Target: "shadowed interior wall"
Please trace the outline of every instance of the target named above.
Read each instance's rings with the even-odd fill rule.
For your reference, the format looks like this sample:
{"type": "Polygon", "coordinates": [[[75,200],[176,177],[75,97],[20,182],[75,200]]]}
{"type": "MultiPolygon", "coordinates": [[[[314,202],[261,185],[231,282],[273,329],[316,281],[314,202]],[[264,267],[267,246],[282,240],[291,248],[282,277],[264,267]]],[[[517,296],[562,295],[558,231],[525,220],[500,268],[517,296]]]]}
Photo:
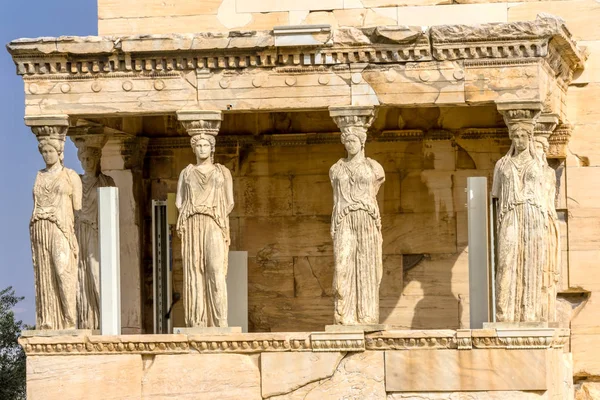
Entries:
{"type": "MultiPolygon", "coordinates": [[[[476,110],[458,109],[382,109],[370,134],[373,140],[367,142],[365,154],[381,163],[386,173],[386,180],[378,195],[382,218],[384,269],[380,293],[381,322],[414,329],[468,327],[468,257],[467,248],[466,177],[471,176],[487,176],[490,184],[494,164],[508,149],[509,141],[504,128],[465,131],[466,123],[476,127],[503,126],[494,108],[481,108],[476,110]]],[[[227,166],[233,174],[235,207],[230,217],[231,231],[231,250],[246,250],[249,256],[249,331],[306,331],[321,330],[333,321],[332,277],[333,273],[332,241],[329,232],[333,202],[328,173],[330,166],[346,154],[328,112],[318,113],[226,114],[217,142],[216,161],[227,166]]],[[[160,200],[175,192],[179,172],[195,159],[186,136],[178,136],[181,131],[167,127],[148,126],[146,131],[162,138],[151,139],[145,162],[144,179],[148,198],[160,200]]],[[[183,278],[179,237],[173,236],[173,290],[181,292],[183,278]]],[[[146,240],[146,321],[151,323],[151,242],[146,240]]],[[[183,325],[183,311],[179,302],[174,308],[174,326],[183,325]]],[[[146,230],[148,239],[151,211],[146,209],[146,230]]]]}

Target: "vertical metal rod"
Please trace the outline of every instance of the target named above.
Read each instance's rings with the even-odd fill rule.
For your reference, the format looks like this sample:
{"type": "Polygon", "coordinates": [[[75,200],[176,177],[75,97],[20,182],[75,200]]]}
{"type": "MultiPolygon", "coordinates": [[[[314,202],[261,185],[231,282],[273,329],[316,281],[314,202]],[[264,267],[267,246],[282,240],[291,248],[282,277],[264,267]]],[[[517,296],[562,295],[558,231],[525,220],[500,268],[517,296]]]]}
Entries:
{"type": "Polygon", "coordinates": [[[467,183],[468,227],[469,283],[470,329],[481,329],[484,322],[489,322],[489,250],[489,244],[487,186],[487,177],[468,177],[467,183]]]}
{"type": "Polygon", "coordinates": [[[121,305],[120,282],[120,249],[119,226],[119,208],[118,187],[102,187],[97,189],[99,209],[99,235],[100,269],[100,329],[102,335],[121,335],[121,305]]]}

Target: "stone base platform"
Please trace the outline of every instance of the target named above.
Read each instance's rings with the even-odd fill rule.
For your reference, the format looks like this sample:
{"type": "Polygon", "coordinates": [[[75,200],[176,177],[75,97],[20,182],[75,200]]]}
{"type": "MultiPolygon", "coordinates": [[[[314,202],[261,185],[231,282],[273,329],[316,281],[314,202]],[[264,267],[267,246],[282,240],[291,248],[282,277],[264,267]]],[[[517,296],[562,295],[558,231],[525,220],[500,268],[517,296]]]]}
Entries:
{"type": "Polygon", "coordinates": [[[219,334],[242,333],[242,327],[174,327],[173,330],[173,334],[188,334],[186,335],[193,334],[219,334]]]}
{"type": "Polygon", "coordinates": [[[392,330],[394,328],[390,325],[382,324],[371,324],[367,325],[325,325],[325,332],[363,332],[368,333],[380,331],[392,330]]]}
{"type": "Polygon", "coordinates": [[[248,333],[96,336],[48,336],[20,337],[20,343],[27,353],[27,379],[28,399],[176,399],[358,399],[442,399],[467,398],[489,400],[512,399],[569,399],[573,397],[571,355],[564,352],[564,344],[569,340],[569,331],[564,329],[548,329],[531,336],[525,331],[511,330],[511,335],[499,335],[495,329],[468,330],[390,330],[371,333],[346,332],[248,333]]]}

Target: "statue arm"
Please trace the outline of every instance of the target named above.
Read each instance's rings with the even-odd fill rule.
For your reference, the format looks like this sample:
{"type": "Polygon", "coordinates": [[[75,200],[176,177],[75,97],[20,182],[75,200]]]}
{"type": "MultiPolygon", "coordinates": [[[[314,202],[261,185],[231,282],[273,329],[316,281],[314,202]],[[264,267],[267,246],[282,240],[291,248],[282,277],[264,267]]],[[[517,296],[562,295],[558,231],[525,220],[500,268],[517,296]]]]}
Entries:
{"type": "Polygon", "coordinates": [[[330,226],[330,234],[332,239],[336,239],[335,238],[334,213],[338,202],[338,196],[333,177],[334,177],[335,170],[337,166],[337,163],[331,167],[329,172],[329,176],[333,191],[333,203],[332,220],[330,226]]]}
{"type": "Polygon", "coordinates": [[[68,173],[69,174],[73,190],[72,199],[73,210],[77,211],[81,210],[82,206],[82,184],[80,176],[73,170],[69,170],[68,173]]]}
{"type": "Polygon", "coordinates": [[[385,180],[385,173],[383,167],[378,162],[374,160],[369,158],[369,161],[376,178],[375,183],[376,193],[384,182],[385,180]]]}
{"type": "Polygon", "coordinates": [[[183,185],[184,175],[187,168],[185,168],[185,169],[181,171],[178,181],[177,187],[176,198],[175,204],[178,210],[181,210],[183,203],[183,185]]]}
{"type": "Polygon", "coordinates": [[[225,192],[227,205],[226,203],[226,210],[228,216],[230,214],[234,207],[233,189],[232,176],[230,170],[222,165],[222,169],[225,180],[225,192]]]}
{"type": "Polygon", "coordinates": [[[500,190],[501,182],[500,184],[499,174],[500,164],[501,164],[503,160],[501,158],[496,164],[494,169],[493,176],[492,187],[492,191],[491,196],[495,198],[499,198],[500,194],[500,190]]]}

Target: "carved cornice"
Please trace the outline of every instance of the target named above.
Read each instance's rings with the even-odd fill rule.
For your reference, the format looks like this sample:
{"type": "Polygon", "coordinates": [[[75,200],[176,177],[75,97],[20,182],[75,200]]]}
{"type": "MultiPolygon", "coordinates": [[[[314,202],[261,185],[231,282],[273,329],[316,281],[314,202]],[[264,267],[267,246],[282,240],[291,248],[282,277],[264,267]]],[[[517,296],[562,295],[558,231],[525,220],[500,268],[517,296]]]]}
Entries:
{"type": "Polygon", "coordinates": [[[562,20],[549,17],[541,17],[534,21],[497,24],[436,26],[426,31],[384,27],[370,28],[341,28],[333,30],[330,39],[320,44],[284,47],[276,47],[273,31],[157,35],[110,37],[72,37],[21,39],[9,43],[7,47],[13,57],[19,76],[35,76],[37,80],[51,75],[59,79],[141,75],[161,76],[183,71],[239,70],[245,68],[282,68],[286,73],[299,68],[312,68],[314,73],[323,70],[329,71],[332,67],[357,63],[376,64],[397,64],[410,62],[460,60],[470,61],[497,60],[518,61],[550,58],[549,63],[558,75],[581,68],[587,56],[577,48],[562,20]]]}
{"type": "Polygon", "coordinates": [[[20,337],[19,342],[28,355],[50,356],[57,355],[135,354],[249,353],[295,351],[310,351],[315,352],[338,351],[433,350],[454,349],[476,351],[483,348],[526,349],[537,348],[561,348],[567,343],[570,333],[568,329],[548,329],[538,332],[527,330],[504,332],[495,329],[479,330],[393,330],[370,333],[352,332],[276,333],[238,333],[219,335],[144,335],[98,336],[86,334],[79,336],[38,336],[20,337]]]}
{"type": "Polygon", "coordinates": [[[578,49],[562,19],[548,15],[539,15],[535,21],[526,21],[507,23],[498,23],[474,25],[453,25],[435,26],[430,29],[433,57],[438,60],[447,60],[493,58],[516,58],[547,57],[551,51],[551,47],[562,55],[570,70],[574,70],[582,68],[587,56],[578,49]]]}

